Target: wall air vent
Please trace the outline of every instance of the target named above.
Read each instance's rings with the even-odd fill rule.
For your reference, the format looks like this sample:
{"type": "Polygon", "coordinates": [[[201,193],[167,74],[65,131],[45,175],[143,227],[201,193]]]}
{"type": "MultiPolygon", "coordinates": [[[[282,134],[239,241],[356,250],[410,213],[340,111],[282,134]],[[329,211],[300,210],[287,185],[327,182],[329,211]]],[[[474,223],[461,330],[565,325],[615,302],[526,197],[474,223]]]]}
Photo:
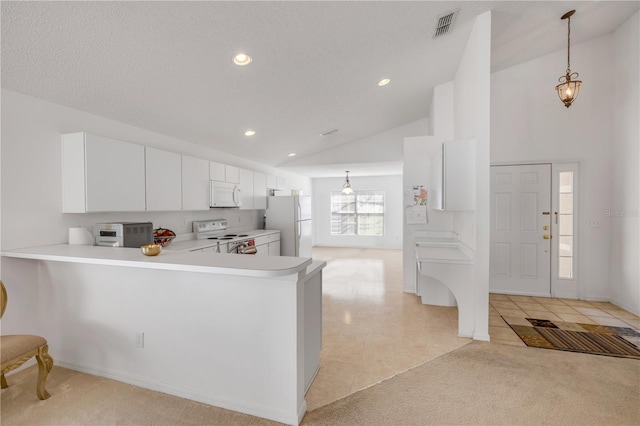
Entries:
{"type": "Polygon", "coordinates": [[[335,133],[339,131],[338,130],[337,128],[333,128],[333,129],[328,130],[321,133],[320,136],[325,137],[327,136],[335,133]]]}
{"type": "Polygon", "coordinates": [[[449,32],[453,24],[454,18],[458,11],[457,9],[446,13],[438,17],[438,21],[434,35],[434,39],[449,32]]]}

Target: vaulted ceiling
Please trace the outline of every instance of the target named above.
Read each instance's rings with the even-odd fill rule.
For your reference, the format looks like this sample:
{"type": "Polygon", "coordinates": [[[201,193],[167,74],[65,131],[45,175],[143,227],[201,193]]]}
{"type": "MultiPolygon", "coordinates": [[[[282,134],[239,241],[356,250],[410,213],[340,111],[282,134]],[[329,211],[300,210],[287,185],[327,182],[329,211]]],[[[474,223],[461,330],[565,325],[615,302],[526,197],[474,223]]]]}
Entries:
{"type": "Polygon", "coordinates": [[[492,71],[500,70],[566,47],[566,24],[559,17],[570,9],[578,10],[572,21],[572,43],[577,43],[611,32],[637,10],[639,2],[529,1],[472,1],[468,2],[402,1],[373,2],[363,1],[151,2],[20,2],[2,1],[2,87],[222,151],[273,166],[284,166],[302,158],[427,117],[433,86],[451,80],[476,16],[492,9],[492,71]],[[446,35],[433,38],[438,16],[457,9],[451,29],[446,35]],[[253,63],[241,68],[231,62],[237,52],[245,52],[253,57],[253,63]],[[376,85],[381,78],[392,79],[386,87],[376,85]],[[337,128],[337,132],[323,138],[320,133],[337,128]],[[243,135],[248,128],[257,132],[253,137],[243,135]]]}

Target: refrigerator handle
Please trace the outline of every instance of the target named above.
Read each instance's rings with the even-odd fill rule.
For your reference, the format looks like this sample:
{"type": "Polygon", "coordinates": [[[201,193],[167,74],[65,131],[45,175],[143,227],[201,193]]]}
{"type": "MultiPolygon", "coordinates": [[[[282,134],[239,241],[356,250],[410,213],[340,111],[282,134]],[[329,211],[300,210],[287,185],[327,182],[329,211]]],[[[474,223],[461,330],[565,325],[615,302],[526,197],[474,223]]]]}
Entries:
{"type": "Polygon", "coordinates": [[[297,219],[298,221],[302,220],[301,213],[302,215],[301,206],[299,202],[298,202],[297,206],[298,210],[298,215],[297,219]]]}
{"type": "Polygon", "coordinates": [[[300,240],[301,236],[301,223],[300,221],[296,221],[297,229],[297,237],[298,241],[300,240]]]}

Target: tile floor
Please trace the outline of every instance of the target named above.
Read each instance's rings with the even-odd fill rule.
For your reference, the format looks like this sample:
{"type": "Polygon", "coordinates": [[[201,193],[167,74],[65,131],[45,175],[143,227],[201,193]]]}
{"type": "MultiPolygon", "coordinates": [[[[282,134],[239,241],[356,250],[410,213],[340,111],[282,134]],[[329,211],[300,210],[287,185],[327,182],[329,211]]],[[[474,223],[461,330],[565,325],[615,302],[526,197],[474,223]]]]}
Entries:
{"type": "MultiPolygon", "coordinates": [[[[327,266],[323,272],[323,348],[321,354],[321,368],[306,396],[308,410],[313,410],[469,343],[470,339],[457,337],[457,308],[422,305],[418,297],[402,291],[402,250],[391,250],[313,247],[313,259],[327,261],[327,266]]],[[[489,331],[492,343],[525,346],[499,315],[505,315],[629,327],[640,329],[640,318],[607,302],[598,302],[489,294],[489,331]]]]}
{"type": "Polygon", "coordinates": [[[625,327],[640,329],[640,317],[626,311],[608,302],[590,302],[579,300],[508,295],[498,294],[489,294],[489,332],[492,343],[526,346],[500,316],[512,316],[591,324],[625,327]]]}

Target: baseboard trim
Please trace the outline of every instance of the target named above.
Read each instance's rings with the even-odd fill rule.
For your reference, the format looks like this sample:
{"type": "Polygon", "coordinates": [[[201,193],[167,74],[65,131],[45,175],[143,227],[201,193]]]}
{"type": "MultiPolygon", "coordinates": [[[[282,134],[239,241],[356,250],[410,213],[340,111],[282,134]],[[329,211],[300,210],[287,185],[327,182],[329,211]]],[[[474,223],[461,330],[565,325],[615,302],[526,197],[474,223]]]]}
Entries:
{"type": "Polygon", "coordinates": [[[306,402],[303,398],[303,404],[298,408],[297,412],[288,413],[282,410],[275,409],[257,404],[245,403],[234,401],[218,395],[209,395],[151,380],[147,378],[133,375],[119,371],[88,367],[65,362],[57,361],[57,365],[73,370],[118,381],[151,390],[199,402],[217,407],[279,422],[291,425],[298,425],[302,419],[306,410],[306,402]],[[301,415],[299,410],[304,409],[301,415]]]}
{"type": "Polygon", "coordinates": [[[473,340],[485,341],[489,342],[490,340],[490,335],[488,334],[474,334],[473,336],[473,340]]]}
{"type": "Polygon", "coordinates": [[[532,293],[518,292],[502,290],[495,290],[491,289],[488,294],[499,294],[524,296],[537,297],[544,297],[549,298],[553,297],[549,294],[545,293],[536,294],[538,293],[532,293]]]}
{"type": "Polygon", "coordinates": [[[626,304],[616,300],[609,299],[608,301],[618,307],[636,315],[640,316],[640,310],[635,310],[626,304]]]}

